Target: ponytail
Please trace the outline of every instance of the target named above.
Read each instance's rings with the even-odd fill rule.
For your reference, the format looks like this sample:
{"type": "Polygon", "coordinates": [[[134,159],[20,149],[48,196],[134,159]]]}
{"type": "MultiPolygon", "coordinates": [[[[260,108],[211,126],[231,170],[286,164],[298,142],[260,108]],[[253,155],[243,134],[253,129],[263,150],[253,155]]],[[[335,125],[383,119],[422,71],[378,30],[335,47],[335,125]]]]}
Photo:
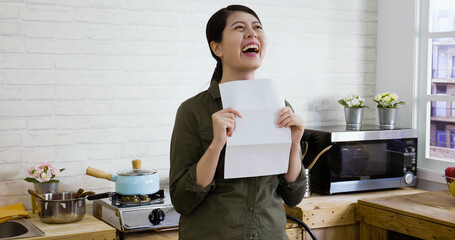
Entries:
{"type": "Polygon", "coordinates": [[[211,81],[215,81],[220,82],[222,77],[223,72],[222,65],[220,61],[221,60],[218,60],[214,71],[212,76],[211,81]]]}

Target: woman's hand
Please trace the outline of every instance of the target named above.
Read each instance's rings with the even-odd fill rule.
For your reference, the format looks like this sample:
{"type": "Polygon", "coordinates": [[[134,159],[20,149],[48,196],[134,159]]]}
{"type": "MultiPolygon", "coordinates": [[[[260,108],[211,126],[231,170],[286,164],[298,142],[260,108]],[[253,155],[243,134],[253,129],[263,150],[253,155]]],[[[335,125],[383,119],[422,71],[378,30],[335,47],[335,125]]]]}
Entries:
{"type": "Polygon", "coordinates": [[[294,113],[290,107],[286,106],[287,107],[282,108],[279,113],[279,117],[276,123],[281,127],[291,127],[291,136],[292,140],[291,149],[289,157],[289,164],[287,173],[284,174],[284,178],[285,178],[287,182],[291,183],[295,181],[299,178],[302,167],[301,159],[301,155],[300,142],[303,135],[304,130],[304,126],[303,121],[298,115],[294,113]]]}
{"type": "Polygon", "coordinates": [[[217,112],[212,115],[213,131],[213,138],[212,143],[221,148],[226,144],[227,138],[231,136],[235,130],[236,122],[234,117],[241,117],[240,113],[236,110],[230,107],[229,108],[223,109],[217,112]]]}
{"type": "Polygon", "coordinates": [[[293,112],[291,108],[288,105],[280,110],[278,119],[276,123],[278,124],[280,128],[283,127],[290,127],[291,129],[291,133],[292,143],[295,144],[300,144],[301,139],[303,135],[304,129],[304,125],[303,121],[300,117],[300,116],[293,112]]]}

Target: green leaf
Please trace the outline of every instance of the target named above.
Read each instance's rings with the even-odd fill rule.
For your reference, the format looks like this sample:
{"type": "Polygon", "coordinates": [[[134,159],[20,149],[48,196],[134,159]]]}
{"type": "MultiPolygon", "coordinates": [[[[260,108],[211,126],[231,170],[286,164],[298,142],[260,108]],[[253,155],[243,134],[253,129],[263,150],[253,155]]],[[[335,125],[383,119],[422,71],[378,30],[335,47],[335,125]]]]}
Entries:
{"type": "Polygon", "coordinates": [[[337,103],[339,103],[344,106],[344,107],[349,108],[348,104],[344,101],[346,100],[341,99],[337,101],[339,102],[337,103]]]}
{"type": "Polygon", "coordinates": [[[58,170],[61,172],[65,170],[65,168],[64,168],[58,170]]]}
{"type": "Polygon", "coordinates": [[[23,179],[25,180],[25,181],[33,183],[39,183],[39,181],[37,179],[29,177],[23,179]]]}

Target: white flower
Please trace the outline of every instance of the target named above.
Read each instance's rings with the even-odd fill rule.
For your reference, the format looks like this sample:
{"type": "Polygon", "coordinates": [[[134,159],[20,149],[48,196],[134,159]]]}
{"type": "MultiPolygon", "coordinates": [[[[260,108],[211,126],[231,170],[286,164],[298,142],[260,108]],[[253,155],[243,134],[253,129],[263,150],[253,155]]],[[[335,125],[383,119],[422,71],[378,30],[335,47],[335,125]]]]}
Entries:
{"type": "Polygon", "coordinates": [[[350,108],[359,108],[368,107],[363,105],[363,104],[365,100],[358,95],[354,94],[352,94],[338,101],[338,102],[344,106],[350,108]]]}
{"type": "Polygon", "coordinates": [[[394,93],[386,92],[378,94],[374,97],[374,101],[378,104],[377,107],[380,108],[396,108],[398,104],[406,104],[402,101],[398,102],[398,95],[394,93]]]}

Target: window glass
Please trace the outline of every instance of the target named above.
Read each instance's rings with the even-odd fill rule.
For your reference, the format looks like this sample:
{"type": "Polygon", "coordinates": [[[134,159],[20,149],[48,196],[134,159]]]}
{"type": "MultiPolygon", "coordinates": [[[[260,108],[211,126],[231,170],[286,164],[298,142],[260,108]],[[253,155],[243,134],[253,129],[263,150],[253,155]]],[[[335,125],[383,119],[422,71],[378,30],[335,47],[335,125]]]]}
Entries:
{"type": "Polygon", "coordinates": [[[432,65],[431,84],[432,82],[431,93],[434,94],[439,94],[450,95],[455,96],[455,39],[443,38],[438,38],[436,39],[431,39],[432,45],[432,62],[431,67],[432,65]]]}
{"type": "Polygon", "coordinates": [[[455,18],[455,0],[430,0],[430,17],[429,32],[442,32],[455,31],[455,24],[454,26],[455,18]]]}
{"type": "Polygon", "coordinates": [[[431,101],[430,139],[430,157],[446,159],[453,159],[455,155],[455,102],[435,101],[431,101]]]}

